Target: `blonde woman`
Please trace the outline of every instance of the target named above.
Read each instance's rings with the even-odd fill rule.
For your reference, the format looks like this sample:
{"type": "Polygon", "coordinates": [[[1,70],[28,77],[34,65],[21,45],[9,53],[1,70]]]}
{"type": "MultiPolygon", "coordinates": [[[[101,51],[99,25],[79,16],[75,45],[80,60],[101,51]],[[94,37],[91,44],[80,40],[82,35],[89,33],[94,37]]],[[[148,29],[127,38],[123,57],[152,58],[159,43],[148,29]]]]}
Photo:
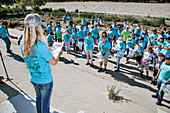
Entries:
{"type": "Polygon", "coordinates": [[[58,63],[60,55],[62,55],[62,51],[61,51],[56,59],[53,57],[49,49],[46,44],[45,38],[44,38],[41,25],[45,25],[46,24],[42,22],[41,17],[37,14],[28,14],[25,18],[24,23],[25,29],[24,27],[24,32],[22,41],[21,46],[21,51],[25,62],[27,66],[27,68],[29,72],[29,76],[30,80],[34,87],[36,94],[36,105],[37,113],[49,113],[50,107],[50,99],[53,87],[53,78],[51,72],[50,63],[51,65],[55,65],[58,63]]]}

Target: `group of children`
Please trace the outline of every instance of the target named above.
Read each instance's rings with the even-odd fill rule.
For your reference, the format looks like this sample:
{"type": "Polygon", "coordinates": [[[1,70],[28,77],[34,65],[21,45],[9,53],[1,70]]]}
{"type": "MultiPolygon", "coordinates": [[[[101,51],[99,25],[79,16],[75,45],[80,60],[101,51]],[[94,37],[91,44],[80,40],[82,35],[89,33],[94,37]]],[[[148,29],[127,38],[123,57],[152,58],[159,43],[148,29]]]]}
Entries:
{"type": "MultiPolygon", "coordinates": [[[[88,26],[86,19],[83,16],[82,24],[78,30],[77,25],[73,25],[73,18],[70,17],[69,18],[69,27],[66,26],[66,33],[62,32],[60,23],[56,22],[54,29],[55,33],[51,32],[49,33],[47,38],[49,46],[52,46],[52,36],[55,40],[59,38],[63,40],[58,40],[58,42],[64,41],[67,53],[70,53],[70,47],[72,44],[75,52],[80,51],[85,51],[86,53],[87,61],[86,65],[94,66],[93,61],[93,52],[96,46],[97,48],[100,67],[99,66],[98,72],[102,71],[102,66],[104,63],[104,72],[107,73],[107,64],[109,56],[114,52],[116,59],[116,68],[115,72],[119,72],[120,68],[120,62],[121,58],[125,56],[126,51],[126,64],[130,63],[129,60],[130,58],[135,57],[136,61],[136,65],[141,69],[140,73],[142,78],[144,77],[143,74],[144,68],[146,71],[146,77],[149,78],[149,64],[153,64],[153,79],[150,83],[156,85],[158,79],[163,82],[169,84],[170,74],[170,56],[169,58],[170,52],[170,31],[166,32],[166,27],[162,30],[159,37],[155,28],[150,35],[146,29],[142,30],[140,24],[135,28],[133,24],[129,25],[127,19],[122,26],[118,27],[116,22],[113,23],[113,25],[110,25],[107,31],[103,31],[100,36],[100,31],[98,27],[100,24],[101,19],[99,18],[97,23],[94,16],[92,16],[92,25],[91,30],[88,26]],[[91,65],[89,62],[89,55],[91,60],[91,65]],[[70,23],[70,18],[72,19],[70,23]],[[53,37],[54,33],[56,35],[53,37]]],[[[159,84],[158,92],[162,93],[157,93],[157,95],[152,97],[159,97],[157,104],[160,104],[162,100],[161,100],[159,94],[163,99],[161,85],[159,84]]],[[[63,22],[66,23],[68,17],[64,16],[63,18],[63,22]]]]}

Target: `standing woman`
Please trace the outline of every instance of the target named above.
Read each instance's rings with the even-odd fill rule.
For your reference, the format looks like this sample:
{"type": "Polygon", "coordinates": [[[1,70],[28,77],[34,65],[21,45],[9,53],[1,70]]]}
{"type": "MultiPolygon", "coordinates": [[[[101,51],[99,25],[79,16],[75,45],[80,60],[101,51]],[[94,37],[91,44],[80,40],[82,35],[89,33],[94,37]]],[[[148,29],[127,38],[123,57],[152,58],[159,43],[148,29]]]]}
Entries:
{"type": "Polygon", "coordinates": [[[21,51],[25,62],[27,66],[27,68],[29,72],[29,76],[30,80],[34,87],[36,94],[36,105],[37,113],[49,113],[50,111],[50,99],[53,87],[53,78],[51,72],[50,63],[51,65],[55,65],[58,63],[59,59],[59,58],[62,54],[62,51],[61,51],[56,59],[53,57],[48,47],[47,47],[45,39],[43,35],[43,31],[41,25],[45,25],[46,24],[42,22],[41,17],[37,14],[28,14],[25,18],[24,23],[25,29],[24,27],[24,32],[22,42],[20,48],[21,46],[21,51]]]}

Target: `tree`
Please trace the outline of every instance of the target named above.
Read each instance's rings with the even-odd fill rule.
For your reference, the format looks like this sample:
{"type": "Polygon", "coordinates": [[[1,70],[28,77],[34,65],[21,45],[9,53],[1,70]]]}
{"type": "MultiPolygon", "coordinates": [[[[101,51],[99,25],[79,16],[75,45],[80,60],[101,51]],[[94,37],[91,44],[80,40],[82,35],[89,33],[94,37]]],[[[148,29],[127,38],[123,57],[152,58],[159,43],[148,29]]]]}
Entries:
{"type": "Polygon", "coordinates": [[[3,5],[13,5],[15,2],[15,0],[0,0],[0,6],[3,5]]]}
{"type": "Polygon", "coordinates": [[[45,0],[19,0],[21,3],[22,4],[25,6],[38,7],[43,6],[41,5],[45,5],[45,0]]]}

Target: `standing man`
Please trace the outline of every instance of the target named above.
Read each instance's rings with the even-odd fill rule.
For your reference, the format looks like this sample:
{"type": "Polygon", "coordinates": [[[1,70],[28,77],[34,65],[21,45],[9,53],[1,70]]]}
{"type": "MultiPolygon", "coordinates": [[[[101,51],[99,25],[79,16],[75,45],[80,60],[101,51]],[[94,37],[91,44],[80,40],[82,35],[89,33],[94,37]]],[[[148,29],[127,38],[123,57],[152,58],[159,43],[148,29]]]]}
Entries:
{"type": "Polygon", "coordinates": [[[8,53],[12,54],[12,50],[10,50],[11,42],[9,38],[8,37],[7,31],[6,28],[6,23],[4,22],[2,22],[2,26],[0,26],[0,38],[2,38],[2,39],[6,44],[7,53],[8,53]]]}
{"type": "Polygon", "coordinates": [[[127,39],[130,37],[130,32],[128,26],[126,26],[126,28],[122,33],[121,37],[122,37],[125,44],[126,44],[127,39]]]}

